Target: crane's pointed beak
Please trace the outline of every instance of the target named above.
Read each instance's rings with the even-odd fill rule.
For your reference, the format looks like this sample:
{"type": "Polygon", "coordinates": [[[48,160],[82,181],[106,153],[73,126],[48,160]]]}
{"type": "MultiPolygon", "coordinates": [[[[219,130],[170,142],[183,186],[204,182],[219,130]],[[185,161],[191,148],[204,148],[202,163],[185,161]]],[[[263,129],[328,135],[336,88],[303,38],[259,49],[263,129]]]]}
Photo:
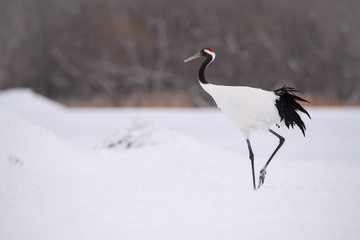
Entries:
{"type": "Polygon", "coordinates": [[[188,62],[192,60],[202,56],[200,52],[198,53],[197,53],[194,55],[190,57],[185,60],[184,61],[184,62],[188,62]]]}

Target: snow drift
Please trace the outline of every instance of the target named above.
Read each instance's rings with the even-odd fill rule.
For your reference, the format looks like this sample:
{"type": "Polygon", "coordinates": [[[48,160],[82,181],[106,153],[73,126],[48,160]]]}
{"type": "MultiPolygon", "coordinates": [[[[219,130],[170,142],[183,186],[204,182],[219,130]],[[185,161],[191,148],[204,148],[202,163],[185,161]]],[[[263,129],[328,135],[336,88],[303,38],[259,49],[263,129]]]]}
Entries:
{"type": "MultiPolygon", "coordinates": [[[[0,92],[0,137],[0,239],[200,239],[358,239],[360,235],[358,224],[360,220],[360,196],[359,185],[360,157],[358,145],[360,109],[310,109],[312,117],[307,137],[302,139],[300,131],[285,135],[288,140],[279,154],[269,167],[264,186],[258,191],[252,191],[250,165],[245,144],[241,150],[241,139],[216,110],[133,109],[66,109],[27,91],[0,92]],[[346,125],[338,126],[340,119],[346,119],[346,125]],[[337,131],[328,131],[335,126],[342,128],[337,131]],[[224,150],[229,146],[234,146],[234,150],[224,150]]],[[[262,149],[272,149],[269,136],[256,133],[254,143],[256,169],[261,168],[267,156],[262,149]]]]}

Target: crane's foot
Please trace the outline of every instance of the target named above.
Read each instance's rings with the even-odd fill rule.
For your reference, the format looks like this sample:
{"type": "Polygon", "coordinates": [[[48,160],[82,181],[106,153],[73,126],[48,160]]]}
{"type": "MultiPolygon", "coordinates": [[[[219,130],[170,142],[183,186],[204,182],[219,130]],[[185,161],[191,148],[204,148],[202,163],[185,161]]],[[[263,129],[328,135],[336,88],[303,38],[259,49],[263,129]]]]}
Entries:
{"type": "Polygon", "coordinates": [[[259,183],[257,188],[259,189],[264,183],[266,172],[265,168],[264,170],[263,168],[260,172],[259,181],[259,183]]]}

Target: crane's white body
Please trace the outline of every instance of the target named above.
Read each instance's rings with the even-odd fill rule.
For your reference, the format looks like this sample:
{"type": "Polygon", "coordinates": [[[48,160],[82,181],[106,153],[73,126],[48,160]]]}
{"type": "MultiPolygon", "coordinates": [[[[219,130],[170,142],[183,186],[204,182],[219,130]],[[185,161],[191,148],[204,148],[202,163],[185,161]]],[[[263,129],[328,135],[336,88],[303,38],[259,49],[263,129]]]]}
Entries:
{"type": "Polygon", "coordinates": [[[279,98],[274,92],[262,90],[263,89],[240,86],[226,86],[210,84],[211,83],[204,84],[200,82],[203,89],[212,96],[217,105],[222,111],[240,130],[247,140],[250,132],[258,129],[265,130],[269,130],[272,125],[276,124],[280,126],[280,122],[281,120],[277,109],[274,102],[279,98]]]}

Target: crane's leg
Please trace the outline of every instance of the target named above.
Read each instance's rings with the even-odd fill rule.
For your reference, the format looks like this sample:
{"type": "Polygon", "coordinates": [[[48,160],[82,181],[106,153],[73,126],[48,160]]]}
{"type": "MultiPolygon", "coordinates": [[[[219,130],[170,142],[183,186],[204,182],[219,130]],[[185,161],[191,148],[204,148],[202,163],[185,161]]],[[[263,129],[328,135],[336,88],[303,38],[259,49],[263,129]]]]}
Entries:
{"type": "Polygon", "coordinates": [[[249,139],[246,139],[249,151],[249,157],[251,161],[252,172],[253,184],[254,190],[256,190],[255,174],[254,167],[254,156],[251,146],[249,139]]]}
{"type": "Polygon", "coordinates": [[[277,152],[281,147],[285,141],[285,138],[280,135],[272,130],[270,129],[269,131],[277,137],[279,138],[279,143],[278,145],[272,154],[269,159],[265,164],[263,168],[262,168],[260,172],[259,183],[258,188],[260,188],[264,183],[264,181],[266,173],[266,169],[270,162],[277,152]]]}

